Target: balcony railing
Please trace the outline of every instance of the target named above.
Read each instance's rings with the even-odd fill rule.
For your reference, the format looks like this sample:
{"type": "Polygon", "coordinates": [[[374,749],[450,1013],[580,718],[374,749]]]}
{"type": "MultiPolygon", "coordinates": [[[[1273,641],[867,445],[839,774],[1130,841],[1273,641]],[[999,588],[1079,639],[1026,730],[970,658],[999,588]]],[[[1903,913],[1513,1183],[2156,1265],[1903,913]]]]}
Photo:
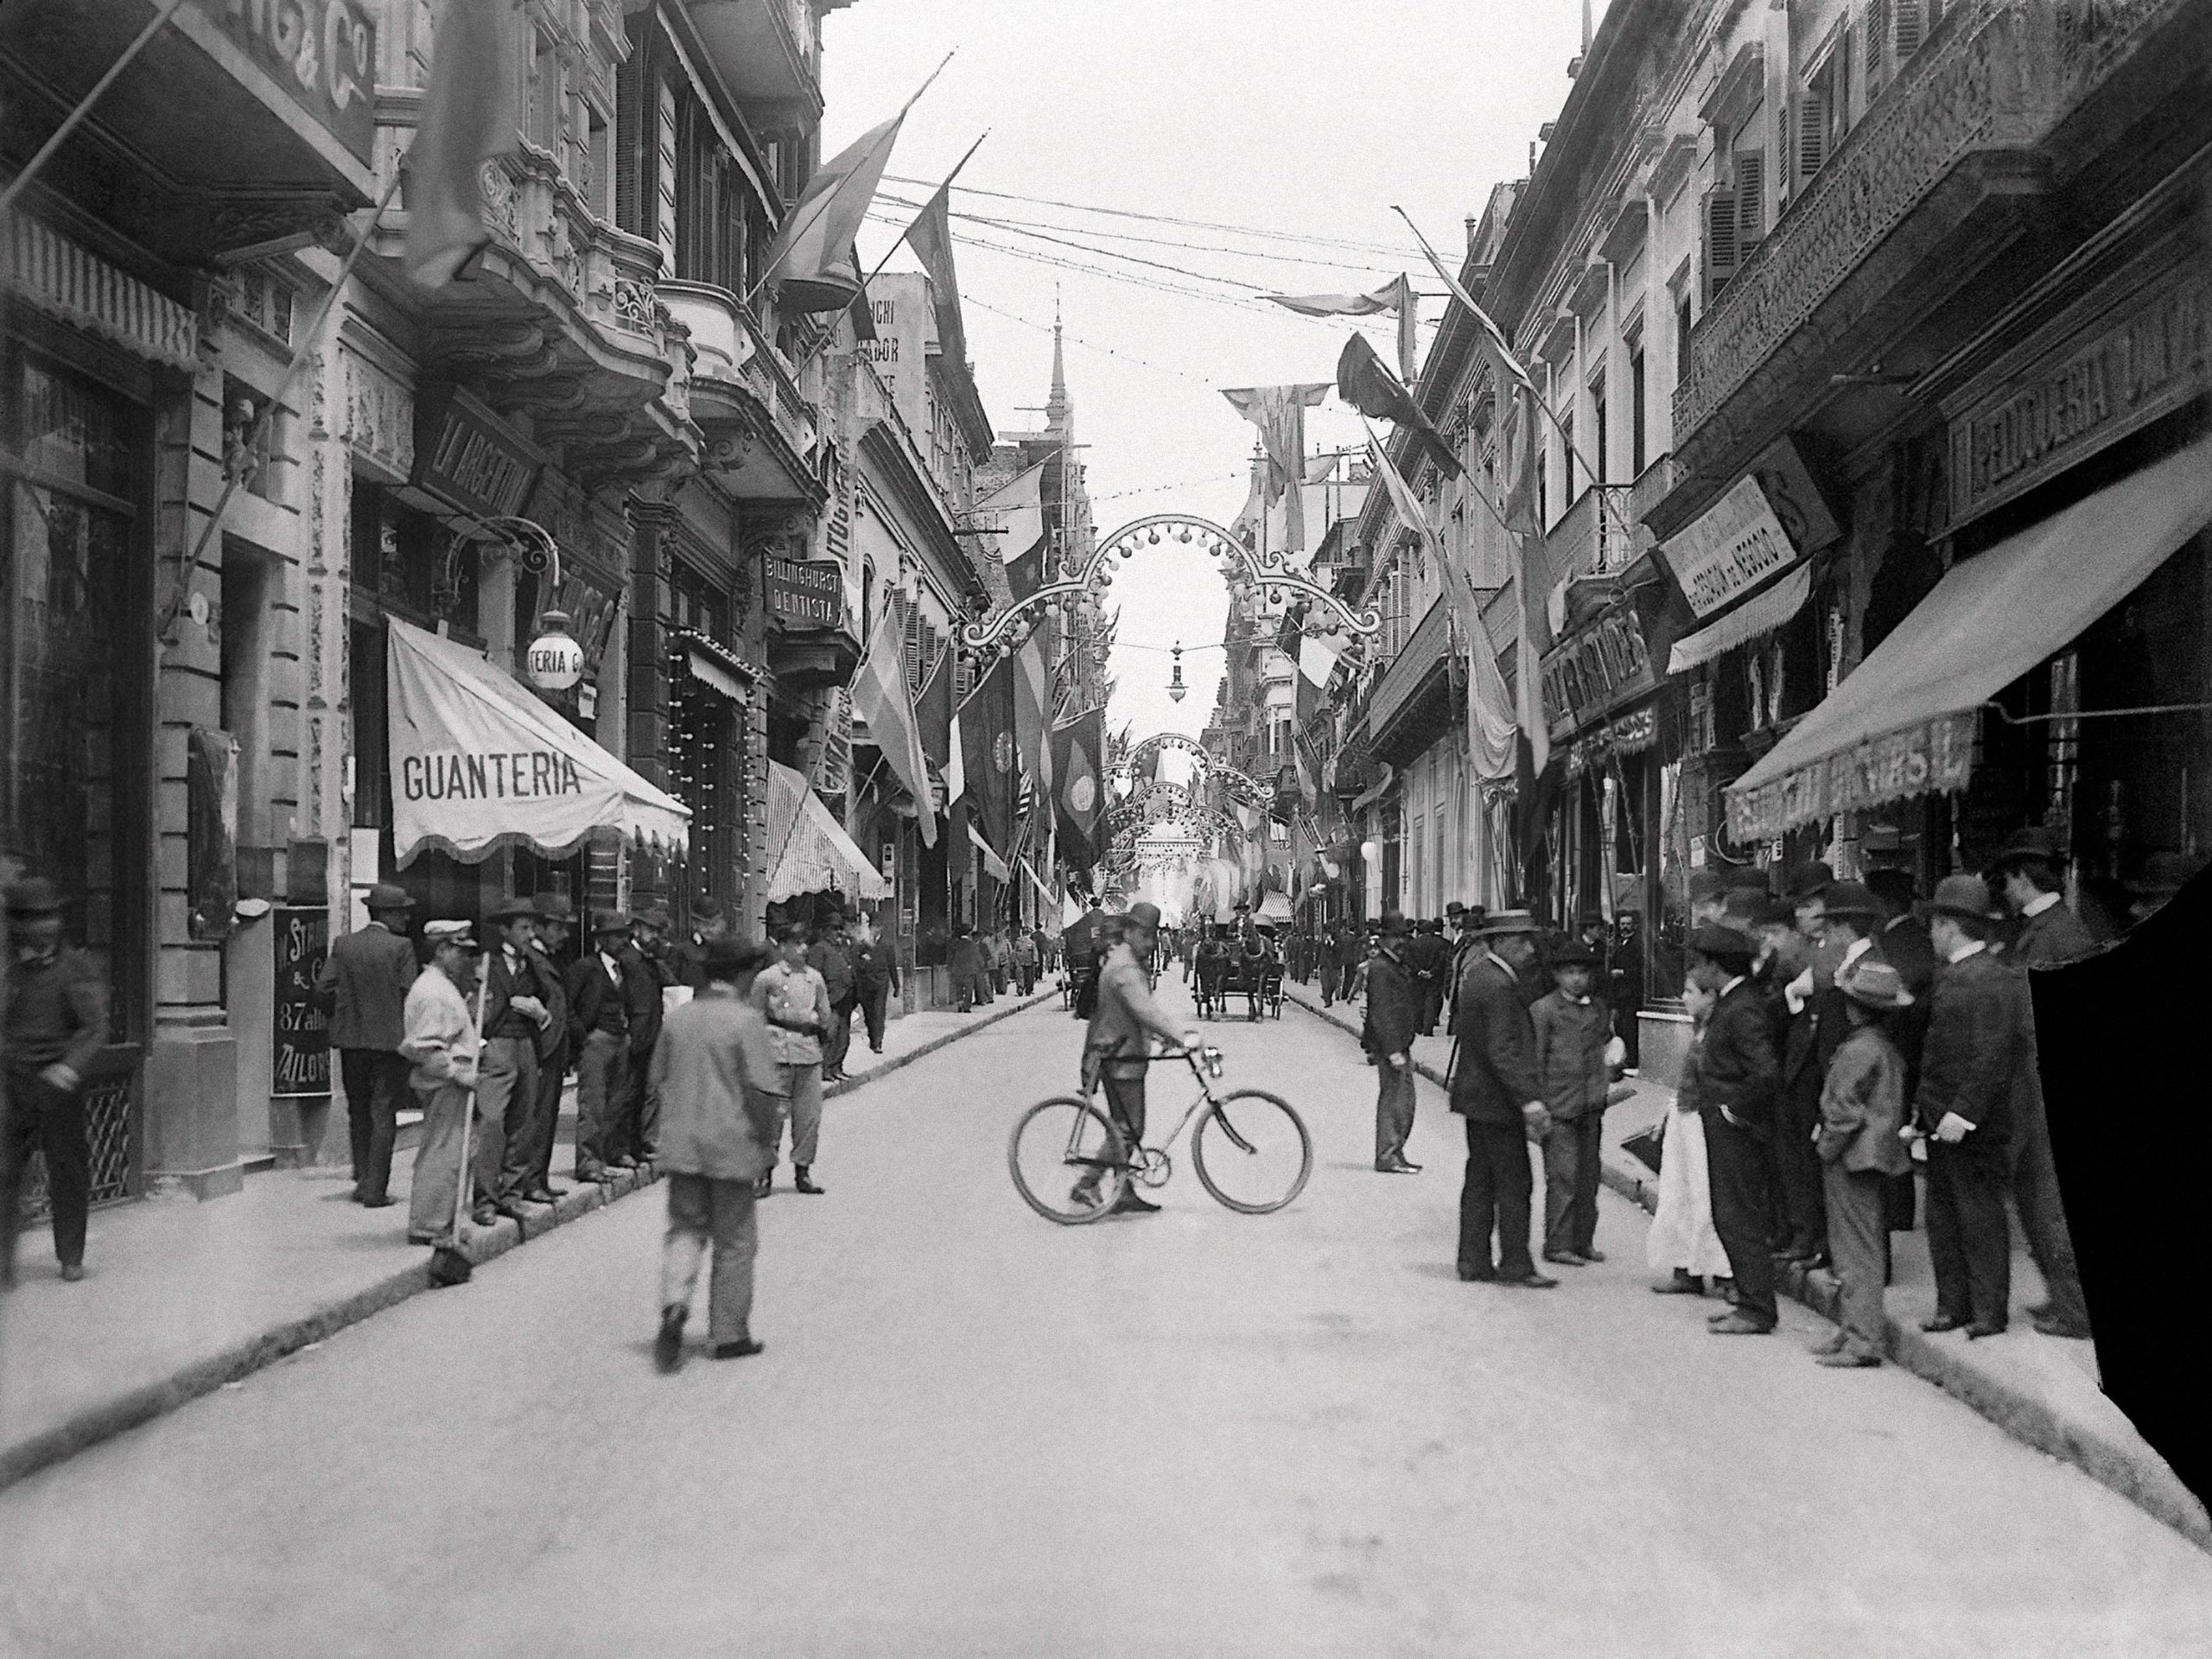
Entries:
{"type": "Polygon", "coordinates": [[[1543,545],[1544,563],[1554,583],[1575,576],[1613,574],[1624,569],[1635,558],[1633,486],[1603,486],[1586,488],[1546,536],[1543,545]]]}

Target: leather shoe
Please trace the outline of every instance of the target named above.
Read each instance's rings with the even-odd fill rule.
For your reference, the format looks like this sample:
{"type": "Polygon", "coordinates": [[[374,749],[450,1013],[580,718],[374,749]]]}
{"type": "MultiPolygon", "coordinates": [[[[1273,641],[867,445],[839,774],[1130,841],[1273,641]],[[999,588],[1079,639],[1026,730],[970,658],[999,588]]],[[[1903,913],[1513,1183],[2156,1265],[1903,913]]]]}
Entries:
{"type": "Polygon", "coordinates": [[[398,1201],[389,1194],[369,1198],[365,1198],[359,1200],[363,1208],[376,1209],[391,1206],[398,1201]]]}
{"type": "Polygon", "coordinates": [[[1969,1340],[2004,1334],[2008,1326],[2002,1325],[1996,1325],[1976,1321],[1965,1326],[1969,1340]]]}
{"type": "Polygon", "coordinates": [[[639,1160],[634,1157],[626,1154],[620,1154],[607,1160],[611,1167],[623,1169],[633,1169],[638,1167],[639,1160]]]}
{"type": "Polygon", "coordinates": [[[1829,1337],[1810,1346],[1808,1351],[1816,1357],[1829,1356],[1842,1352],[1846,1344],[1846,1334],[1840,1329],[1829,1337]]]}
{"type": "Polygon", "coordinates": [[[1727,1336],[1738,1335],[1770,1334],[1774,1327],[1763,1322],[1736,1313],[1732,1313],[1729,1318],[1708,1326],[1709,1333],[1727,1336]]]}
{"type": "Polygon", "coordinates": [[[1109,1213],[1155,1213],[1160,1211],[1161,1206],[1141,1197],[1133,1187],[1126,1187],[1109,1213]]]}
{"type": "Polygon", "coordinates": [[[1731,1302],[1721,1309],[1707,1315],[1708,1325],[1718,1325],[1737,1317],[1734,1304],[1731,1302]]]}
{"type": "Polygon", "coordinates": [[[524,1200],[535,1204],[550,1205],[555,1204],[568,1189],[546,1185],[540,1185],[523,1194],[524,1200]]]}
{"type": "Polygon", "coordinates": [[[2040,1334],[2064,1339],[2089,1339],[2093,1333],[2088,1325],[2047,1315],[2035,1317],[2032,1321],[2035,1330],[2040,1334]]]}
{"type": "Polygon", "coordinates": [[[1522,1276],[1511,1278],[1501,1277],[1497,1281],[1503,1285],[1522,1288],[1538,1289],[1555,1287],[1560,1281],[1555,1279],[1533,1271],[1522,1276]]]}
{"type": "Polygon", "coordinates": [[[1846,1369],[1867,1369],[1878,1368],[1883,1363],[1879,1356],[1870,1354],[1860,1354],[1844,1350],[1816,1355],[1816,1363],[1827,1368],[1846,1369]]]}
{"type": "Polygon", "coordinates": [[[1924,1332],[1934,1334],[1946,1332],[1965,1327],[1967,1321],[1941,1313],[1920,1323],[1920,1329],[1924,1332]]]}
{"type": "Polygon", "coordinates": [[[794,1190],[799,1193],[811,1195],[823,1195],[826,1190],[815,1183],[811,1177],[810,1170],[802,1166],[795,1171],[794,1190]]]}
{"type": "Polygon", "coordinates": [[[489,1228],[496,1224],[499,1213],[495,1206],[488,1203],[477,1205],[471,1211],[471,1221],[476,1227],[489,1228]]]}
{"type": "Polygon", "coordinates": [[[1457,1268],[1457,1276],[1463,1282],[1495,1282],[1497,1276],[1494,1270],[1487,1268],[1476,1268],[1462,1264],[1457,1268]]]}
{"type": "Polygon", "coordinates": [[[759,1177],[754,1185],[754,1195],[757,1200],[771,1195],[773,1186],[773,1175],[772,1171],[764,1173],[759,1177]]]}
{"type": "Polygon", "coordinates": [[[1583,1267],[1590,1265],[1590,1260],[1578,1252],[1567,1250],[1556,1251],[1544,1251],[1543,1257],[1544,1262],[1573,1267],[1583,1267]]]}
{"type": "Polygon", "coordinates": [[[671,1306],[664,1309],[654,1346],[654,1357],[657,1370],[664,1374],[674,1373],[681,1365],[683,1352],[683,1333],[689,1310],[680,1306],[671,1306]]]}
{"type": "Polygon", "coordinates": [[[1576,1252],[1590,1263],[1603,1263],[1607,1258],[1605,1253],[1594,1248],[1582,1248],[1576,1252]]]}
{"type": "Polygon", "coordinates": [[[82,1262],[60,1264],[60,1277],[66,1282],[77,1282],[84,1280],[86,1270],[82,1262]]]}
{"type": "Polygon", "coordinates": [[[590,1185],[604,1185],[613,1179],[612,1173],[603,1166],[587,1167],[578,1167],[573,1178],[581,1184],[590,1185]]]}
{"type": "Polygon", "coordinates": [[[765,1344],[757,1340],[748,1338],[735,1341],[714,1344],[710,1351],[710,1357],[716,1360],[729,1360],[757,1355],[764,1351],[765,1344]]]}
{"type": "Polygon", "coordinates": [[[1655,1294],[1665,1295],[1703,1295],[1704,1290],[1703,1282],[1699,1277],[1678,1269],[1669,1281],[1650,1285],[1649,1288],[1655,1294]]]}

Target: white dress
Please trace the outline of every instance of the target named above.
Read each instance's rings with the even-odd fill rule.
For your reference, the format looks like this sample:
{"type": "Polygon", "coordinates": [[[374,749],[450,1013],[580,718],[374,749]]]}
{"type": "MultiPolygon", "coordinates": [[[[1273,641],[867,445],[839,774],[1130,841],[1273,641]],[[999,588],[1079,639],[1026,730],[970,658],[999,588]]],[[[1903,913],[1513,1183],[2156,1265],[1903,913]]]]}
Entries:
{"type": "MultiPolygon", "coordinates": [[[[1670,1273],[1678,1269],[1697,1275],[1726,1277],[1731,1272],[1728,1259],[1713,1226],[1706,1143],[1700,1118],[1696,1109],[1681,1109],[1680,1095],[1666,1114],[1657,1205],[1647,1237],[1647,1264],[1655,1270],[1670,1273]]],[[[1694,1050],[1685,1060],[1685,1079],[1699,1058],[1694,1050]]]]}

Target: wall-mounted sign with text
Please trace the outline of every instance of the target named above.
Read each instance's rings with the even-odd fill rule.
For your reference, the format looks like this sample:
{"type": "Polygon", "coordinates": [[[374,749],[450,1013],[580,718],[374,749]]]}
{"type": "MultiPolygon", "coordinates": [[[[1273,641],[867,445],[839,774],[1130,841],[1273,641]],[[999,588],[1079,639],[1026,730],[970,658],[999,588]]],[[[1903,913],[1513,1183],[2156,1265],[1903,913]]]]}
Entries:
{"type": "Polygon", "coordinates": [[[833,628],[842,623],[844,584],[842,569],[836,561],[793,561],[771,557],[766,562],[768,613],[785,630],[833,628]]]}
{"type": "Polygon", "coordinates": [[[1768,582],[1797,560],[1834,541],[1839,531],[1793,445],[1785,438],[1773,444],[1714,505],[1667,542],[1660,551],[1692,610],[1700,620],[1713,615],[1768,582]]]}
{"type": "Polygon", "coordinates": [[[198,7],[316,123],[335,136],[355,157],[365,162],[372,158],[375,130],[374,92],[378,60],[373,8],[351,0],[198,0],[198,7]]]}

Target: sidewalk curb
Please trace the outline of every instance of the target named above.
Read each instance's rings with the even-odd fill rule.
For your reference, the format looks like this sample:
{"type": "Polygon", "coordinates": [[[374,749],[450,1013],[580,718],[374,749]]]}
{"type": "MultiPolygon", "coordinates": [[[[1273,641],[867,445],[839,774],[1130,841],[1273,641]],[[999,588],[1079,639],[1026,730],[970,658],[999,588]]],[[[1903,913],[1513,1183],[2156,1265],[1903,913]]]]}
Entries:
{"type": "MultiPolygon", "coordinates": [[[[416,1248],[410,1262],[369,1285],[183,1365],[171,1375],[85,1408],[52,1428],[0,1448],[0,1491],[224,1387],[430,1288],[427,1252],[416,1248]]],[[[503,1217],[492,1228],[473,1231],[464,1252],[476,1267],[658,1182],[658,1170],[623,1170],[607,1184],[575,1183],[550,1207],[531,1206],[524,1225],[503,1217]]],[[[1038,993],[825,1088],[825,1097],[850,1091],[1058,994],[1057,989],[1038,993]]]]}
{"type": "MultiPolygon", "coordinates": [[[[1892,1362],[1949,1393],[2023,1444],[2071,1464],[2204,1549],[2212,1550],[2212,1519],[2169,1468],[2078,1423],[2069,1422],[2049,1405],[1971,1362],[1959,1344],[1943,1343],[1892,1316],[1887,1320],[1887,1351],[1892,1362]]],[[[1834,1321],[1840,1313],[1840,1286],[1831,1272],[1789,1265],[1777,1269],[1777,1287],[1821,1317],[1834,1321]]],[[[1605,1185],[1650,1212],[1657,1207],[1657,1178],[1641,1165],[1606,1152],[1600,1173],[1605,1185]]],[[[1307,1013],[1357,1036],[1359,1025],[1287,984],[1286,997],[1307,1013]]],[[[1446,1079],[1434,1067],[1415,1060],[1415,1070],[1441,1088],[1446,1079]]]]}

